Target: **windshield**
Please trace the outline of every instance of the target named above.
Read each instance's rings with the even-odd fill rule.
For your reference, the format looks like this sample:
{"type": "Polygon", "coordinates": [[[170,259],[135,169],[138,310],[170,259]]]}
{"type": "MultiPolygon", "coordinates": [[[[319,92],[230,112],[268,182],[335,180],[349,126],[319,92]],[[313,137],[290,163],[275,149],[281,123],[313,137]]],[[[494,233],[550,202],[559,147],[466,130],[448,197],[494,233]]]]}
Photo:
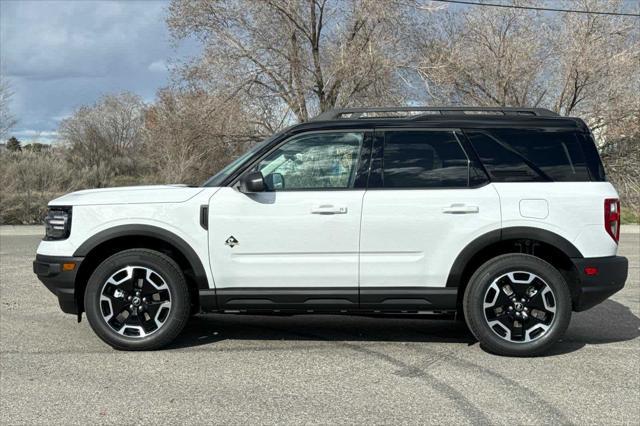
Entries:
{"type": "Polygon", "coordinates": [[[228,176],[230,176],[237,168],[268,144],[276,138],[280,136],[283,132],[280,132],[250,148],[249,150],[233,161],[205,182],[204,182],[202,186],[207,187],[213,187],[220,186],[228,176]]]}

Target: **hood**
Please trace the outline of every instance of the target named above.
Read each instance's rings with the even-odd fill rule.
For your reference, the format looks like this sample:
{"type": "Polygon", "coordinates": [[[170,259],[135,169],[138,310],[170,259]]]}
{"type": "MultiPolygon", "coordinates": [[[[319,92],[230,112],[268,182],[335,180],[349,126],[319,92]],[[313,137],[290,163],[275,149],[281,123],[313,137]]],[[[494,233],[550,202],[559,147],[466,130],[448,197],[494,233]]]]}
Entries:
{"type": "Polygon", "coordinates": [[[201,187],[188,187],[185,185],[154,185],[152,186],[134,186],[84,190],[73,192],[52,200],[48,205],[53,206],[102,205],[123,204],[171,203],[178,203],[186,201],[205,189],[201,187]]]}

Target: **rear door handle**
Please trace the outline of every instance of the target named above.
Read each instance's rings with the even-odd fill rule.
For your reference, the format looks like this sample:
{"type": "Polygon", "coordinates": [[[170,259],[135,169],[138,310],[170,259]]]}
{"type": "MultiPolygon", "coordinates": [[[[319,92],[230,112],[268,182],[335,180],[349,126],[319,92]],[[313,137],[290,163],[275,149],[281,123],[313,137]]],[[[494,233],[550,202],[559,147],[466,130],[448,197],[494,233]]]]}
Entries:
{"type": "Polygon", "coordinates": [[[453,204],[443,208],[442,212],[446,214],[472,214],[479,213],[479,207],[477,206],[461,204],[453,204]]]}
{"type": "Polygon", "coordinates": [[[348,210],[346,206],[337,206],[326,204],[321,205],[317,205],[312,208],[311,211],[312,214],[330,215],[333,214],[346,214],[348,210]]]}

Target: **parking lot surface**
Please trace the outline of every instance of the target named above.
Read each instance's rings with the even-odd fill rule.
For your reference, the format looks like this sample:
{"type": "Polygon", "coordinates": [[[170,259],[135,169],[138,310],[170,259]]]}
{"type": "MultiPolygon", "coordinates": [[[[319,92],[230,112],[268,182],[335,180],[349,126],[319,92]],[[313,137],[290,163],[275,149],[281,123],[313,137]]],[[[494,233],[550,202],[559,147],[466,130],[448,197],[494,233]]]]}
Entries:
{"type": "Polygon", "coordinates": [[[609,300],[586,312],[574,314],[565,338],[545,358],[502,358],[483,352],[464,326],[451,321],[323,316],[264,317],[260,316],[208,315],[195,317],[175,344],[163,351],[137,353],[117,352],[100,341],[92,332],[85,318],[79,325],[74,316],[62,314],[55,298],[33,275],[31,265],[40,236],[35,232],[22,236],[19,229],[0,234],[0,424],[177,423],[257,424],[290,423],[301,424],[525,424],[554,423],[597,424],[638,424],[640,417],[640,268],[640,233],[623,231],[620,253],[630,258],[630,275],[625,288],[609,300]]]}

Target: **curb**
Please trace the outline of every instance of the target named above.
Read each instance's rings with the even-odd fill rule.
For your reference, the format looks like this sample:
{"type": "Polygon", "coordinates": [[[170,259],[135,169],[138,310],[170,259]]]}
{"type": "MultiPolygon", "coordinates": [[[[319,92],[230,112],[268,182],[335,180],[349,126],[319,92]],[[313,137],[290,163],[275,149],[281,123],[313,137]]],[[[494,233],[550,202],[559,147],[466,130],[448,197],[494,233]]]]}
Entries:
{"type": "Polygon", "coordinates": [[[44,236],[45,230],[43,225],[0,225],[0,236],[36,236],[34,235],[44,236]]]}

